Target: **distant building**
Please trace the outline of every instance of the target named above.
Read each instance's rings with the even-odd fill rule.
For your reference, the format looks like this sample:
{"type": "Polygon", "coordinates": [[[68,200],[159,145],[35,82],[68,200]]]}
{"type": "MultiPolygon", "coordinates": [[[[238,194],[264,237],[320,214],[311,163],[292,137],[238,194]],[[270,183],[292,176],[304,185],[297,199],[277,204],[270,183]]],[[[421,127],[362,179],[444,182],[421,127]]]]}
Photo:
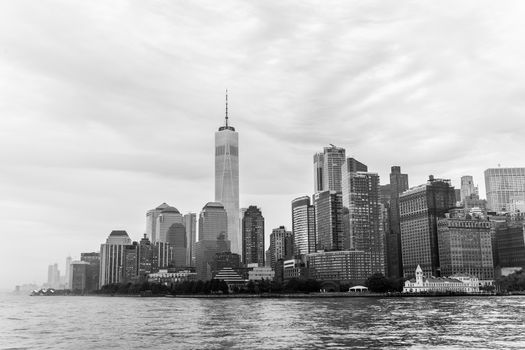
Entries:
{"type": "Polygon", "coordinates": [[[175,272],[170,272],[166,269],[162,269],[157,272],[148,274],[148,282],[153,283],[159,283],[167,285],[174,283],[179,283],[187,281],[196,281],[196,273],[188,270],[179,271],[175,272]]]}
{"type": "Polygon", "coordinates": [[[169,229],[172,225],[177,223],[182,225],[183,221],[183,218],[179,211],[175,207],[168,206],[161,211],[157,218],[156,229],[156,236],[159,242],[168,242],[167,237],[167,233],[169,229]]]}
{"type": "Polygon", "coordinates": [[[48,266],[48,279],[47,286],[50,288],[58,289],[60,285],[60,272],[58,268],[58,264],[56,263],[48,266]]]}
{"type": "Polygon", "coordinates": [[[459,274],[468,274],[476,277],[480,280],[489,281],[494,281],[494,273],[491,222],[487,220],[466,218],[467,217],[450,217],[446,218],[439,218],[437,223],[438,227],[438,241],[440,265],[441,275],[448,276],[459,274]]]}
{"type": "Polygon", "coordinates": [[[242,221],[242,231],[243,261],[245,264],[256,263],[260,266],[264,266],[265,255],[264,252],[265,245],[264,240],[265,236],[264,229],[264,218],[260,209],[255,206],[249,206],[245,212],[242,221]]]}
{"type": "Polygon", "coordinates": [[[186,266],[195,266],[195,255],[193,250],[197,235],[197,231],[196,214],[194,213],[189,213],[184,215],[183,219],[183,223],[185,227],[186,231],[187,252],[186,257],[187,257],[186,266]]]}
{"type": "Polygon", "coordinates": [[[494,226],[494,264],[498,271],[497,272],[499,276],[502,270],[516,270],[519,268],[525,268],[525,236],[524,232],[525,216],[521,213],[517,215],[509,215],[490,218],[494,226]]]}
{"type": "Polygon", "coordinates": [[[248,280],[273,280],[275,276],[275,273],[273,269],[269,267],[255,267],[250,271],[248,273],[248,280]]]}
{"type": "Polygon", "coordinates": [[[156,272],[160,270],[160,269],[164,269],[168,268],[168,267],[171,262],[173,258],[173,249],[168,243],[164,242],[157,242],[154,246],[153,254],[152,259],[151,272],[156,272]]]}
{"type": "Polygon", "coordinates": [[[461,177],[461,186],[460,190],[461,196],[461,202],[464,202],[466,198],[470,197],[474,195],[478,196],[478,190],[477,186],[475,186],[473,181],[473,177],[469,175],[466,175],[461,177]]]}
{"type": "Polygon", "coordinates": [[[296,198],[292,202],[292,230],[294,238],[294,242],[295,254],[302,255],[315,252],[316,250],[316,234],[315,211],[314,206],[310,204],[310,197],[306,196],[296,198]]]}
{"type": "Polygon", "coordinates": [[[88,263],[85,268],[86,270],[86,274],[85,291],[89,292],[94,291],[99,289],[100,260],[100,252],[87,252],[85,253],[81,253],[81,261],[88,263]]]}
{"type": "Polygon", "coordinates": [[[138,278],[138,246],[137,242],[134,242],[130,245],[124,246],[123,251],[123,263],[121,271],[122,271],[122,278],[120,282],[129,283],[133,283],[137,282],[138,278]]]}
{"type": "Polygon", "coordinates": [[[72,261],[70,265],[71,265],[71,285],[70,290],[75,293],[83,294],[89,291],[88,285],[89,283],[87,267],[90,265],[88,262],[82,261],[72,261]]]}
{"type": "Polygon", "coordinates": [[[68,256],[66,259],[65,272],[65,288],[67,289],[71,289],[72,283],[71,277],[72,279],[71,272],[71,264],[72,260],[71,256],[68,256]]]}
{"type": "Polygon", "coordinates": [[[307,255],[307,259],[310,277],[317,280],[322,281],[330,280],[335,281],[345,281],[359,284],[364,282],[369,276],[369,270],[370,252],[351,250],[349,251],[341,251],[321,252],[311,253],[307,255]]]}
{"type": "Polygon", "coordinates": [[[370,275],[377,272],[385,275],[385,233],[382,224],[382,211],[381,204],[379,200],[379,174],[359,170],[367,169],[365,165],[350,157],[344,164],[342,168],[342,198],[343,206],[349,210],[349,228],[350,237],[346,237],[346,240],[350,239],[352,243],[345,246],[361,251],[369,252],[370,259],[367,264],[368,264],[370,275]]]}
{"type": "Polygon", "coordinates": [[[437,278],[433,277],[425,278],[423,274],[423,270],[418,266],[415,271],[415,278],[406,281],[403,289],[403,293],[444,293],[448,292],[465,293],[479,293],[479,281],[477,277],[465,275],[455,275],[448,278],[442,277],[437,278]]]}
{"type": "Polygon", "coordinates": [[[244,287],[246,284],[246,280],[239,275],[238,272],[228,267],[226,267],[217,272],[213,279],[218,280],[223,280],[227,284],[230,291],[233,291],[235,287],[239,288],[244,287]]]}
{"type": "Polygon", "coordinates": [[[408,175],[401,173],[401,167],[397,166],[392,166],[390,176],[390,192],[388,216],[389,216],[389,230],[386,237],[387,273],[388,276],[394,278],[399,278],[403,276],[402,252],[401,247],[401,232],[400,221],[399,198],[400,194],[409,189],[408,175]]]}
{"type": "Polygon", "coordinates": [[[316,251],[322,250],[331,251],[343,249],[344,242],[343,219],[343,208],[342,193],[333,191],[325,191],[314,194],[315,221],[316,225],[317,244],[316,251]]]}
{"type": "Polygon", "coordinates": [[[324,147],[323,153],[318,153],[314,155],[314,179],[315,185],[314,187],[315,193],[325,191],[332,191],[341,192],[341,167],[346,158],[345,153],[345,149],[332,145],[329,147],[324,147]]]}
{"type": "Polygon", "coordinates": [[[187,238],[185,226],[181,223],[175,223],[171,225],[166,234],[166,240],[172,248],[173,254],[171,264],[177,267],[187,266],[186,264],[188,260],[187,257],[187,238]]]}
{"type": "Polygon", "coordinates": [[[228,252],[220,252],[216,253],[214,266],[212,275],[215,275],[219,271],[227,267],[231,268],[237,271],[242,267],[241,258],[239,254],[228,252]]]}
{"type": "Polygon", "coordinates": [[[285,261],[284,259],[282,269],[283,267],[283,277],[284,283],[292,279],[309,279],[309,271],[304,262],[300,259],[290,259],[285,261]]]}
{"type": "Polygon", "coordinates": [[[230,243],[227,239],[228,225],[228,220],[226,211],[221,203],[213,202],[208,202],[203,208],[199,216],[199,239],[195,246],[196,266],[197,278],[204,281],[212,279],[212,271],[215,258],[217,253],[230,251],[230,243]]]}
{"type": "Polygon", "coordinates": [[[240,231],[239,206],[239,143],[238,134],[233,126],[228,124],[227,100],[226,101],[226,109],[225,124],[221,126],[215,134],[215,201],[222,203],[227,214],[227,224],[228,230],[225,234],[225,239],[231,241],[231,251],[238,254],[242,254],[242,239],[240,231]]]}
{"type": "Polygon", "coordinates": [[[440,269],[437,229],[437,220],[445,216],[449,209],[454,208],[456,203],[454,187],[452,187],[449,180],[435,179],[431,175],[427,183],[410,189],[402,193],[399,199],[402,255],[403,269],[405,277],[410,277],[410,275],[420,264],[424,273],[431,276],[440,276],[440,269]]]}
{"type": "Polygon", "coordinates": [[[100,262],[99,285],[101,287],[108,284],[119,283],[123,281],[124,251],[125,247],[131,245],[132,242],[126,231],[120,230],[115,230],[110,233],[105,244],[101,244],[100,257],[100,262]]]}
{"type": "Polygon", "coordinates": [[[270,254],[270,267],[275,268],[275,265],[278,260],[281,259],[285,260],[290,259],[294,256],[294,236],[292,232],[286,230],[285,226],[280,226],[280,227],[273,229],[270,235],[270,245],[269,250],[270,254]]]}
{"type": "Polygon", "coordinates": [[[157,219],[163,209],[164,209],[170,206],[169,205],[165,203],[163,203],[154,209],[148,210],[146,214],[146,233],[147,235],[150,239],[153,245],[154,244],[158,241],[158,237],[156,235],[157,232],[156,227],[157,219]]]}
{"type": "Polygon", "coordinates": [[[491,168],[484,171],[486,189],[486,193],[488,208],[490,211],[499,212],[514,212],[516,211],[525,212],[525,168],[491,168]]]}

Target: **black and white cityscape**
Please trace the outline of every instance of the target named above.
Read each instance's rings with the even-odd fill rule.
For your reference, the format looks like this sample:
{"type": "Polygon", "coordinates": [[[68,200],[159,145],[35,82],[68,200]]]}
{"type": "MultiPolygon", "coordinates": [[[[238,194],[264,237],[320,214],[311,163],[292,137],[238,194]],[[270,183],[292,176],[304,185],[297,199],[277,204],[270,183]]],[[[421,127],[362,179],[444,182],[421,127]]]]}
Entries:
{"type": "Polygon", "coordinates": [[[0,349],[321,349],[428,349],[521,349],[525,347],[525,144],[524,70],[525,52],[524,3],[490,1],[393,2],[379,1],[207,1],[31,1],[0,2],[0,220],[3,229],[0,286],[0,349]]]}

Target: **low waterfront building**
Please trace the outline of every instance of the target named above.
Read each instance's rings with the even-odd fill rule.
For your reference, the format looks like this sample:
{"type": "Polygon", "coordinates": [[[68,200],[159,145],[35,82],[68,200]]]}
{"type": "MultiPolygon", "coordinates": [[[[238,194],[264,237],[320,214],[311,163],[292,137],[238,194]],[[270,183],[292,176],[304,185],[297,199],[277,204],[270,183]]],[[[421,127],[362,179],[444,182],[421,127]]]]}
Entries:
{"type": "Polygon", "coordinates": [[[163,284],[178,283],[186,281],[195,281],[197,276],[196,273],[189,270],[186,270],[174,272],[170,272],[166,269],[162,269],[155,273],[150,273],[148,276],[148,282],[153,283],[161,283],[163,284]]]}
{"type": "Polygon", "coordinates": [[[326,252],[322,251],[313,253],[307,255],[308,266],[311,278],[320,281],[325,281],[329,280],[362,283],[370,276],[370,253],[356,250],[348,250],[346,251],[332,251],[326,252]]]}
{"type": "Polygon", "coordinates": [[[275,276],[275,274],[274,270],[270,267],[253,267],[253,269],[252,270],[248,272],[248,280],[262,280],[266,279],[273,280],[275,276]]]}
{"type": "Polygon", "coordinates": [[[218,280],[223,280],[227,284],[230,291],[232,291],[236,287],[240,288],[246,285],[246,280],[241,277],[236,271],[229,267],[225,267],[218,272],[213,279],[218,280]]]}
{"type": "Polygon", "coordinates": [[[308,279],[309,275],[308,273],[308,269],[305,264],[301,259],[291,259],[283,261],[283,279],[285,282],[294,279],[308,279]]]}
{"type": "Polygon", "coordinates": [[[415,272],[415,278],[406,281],[403,289],[403,293],[445,293],[449,292],[462,293],[479,293],[479,279],[476,277],[463,274],[454,275],[449,277],[432,277],[424,278],[423,271],[419,265],[418,265],[415,272]]]}

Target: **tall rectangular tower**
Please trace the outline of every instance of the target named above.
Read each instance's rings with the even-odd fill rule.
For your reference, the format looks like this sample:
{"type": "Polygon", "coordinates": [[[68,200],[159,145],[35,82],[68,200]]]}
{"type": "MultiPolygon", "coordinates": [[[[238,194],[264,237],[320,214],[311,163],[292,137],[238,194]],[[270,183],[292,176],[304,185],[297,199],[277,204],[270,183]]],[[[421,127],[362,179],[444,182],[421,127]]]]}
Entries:
{"type": "Polygon", "coordinates": [[[314,207],[310,202],[310,197],[306,196],[296,198],[292,202],[292,230],[294,237],[295,250],[296,254],[301,255],[316,252],[316,244],[315,211],[314,207]]]}
{"type": "Polygon", "coordinates": [[[370,259],[366,264],[372,273],[385,273],[385,238],[381,220],[382,208],[379,198],[379,175],[376,173],[367,172],[367,167],[363,164],[356,161],[355,159],[349,158],[342,167],[343,206],[348,209],[349,237],[345,237],[346,240],[351,239],[351,245],[354,249],[367,252],[370,259]],[[359,168],[365,170],[360,172],[359,168]]]}
{"type": "Polygon", "coordinates": [[[319,192],[314,195],[315,221],[316,226],[317,242],[316,250],[324,250],[329,251],[338,250],[342,250],[344,241],[343,232],[343,209],[342,192],[328,191],[319,192]]]}
{"type": "Polygon", "coordinates": [[[196,213],[186,213],[183,218],[183,223],[186,229],[187,241],[187,259],[186,266],[194,266],[195,261],[194,246],[196,239],[196,213]]]}
{"type": "Polygon", "coordinates": [[[239,209],[239,159],[238,134],[232,126],[228,125],[228,101],[226,96],[226,108],[225,125],[220,127],[215,134],[215,201],[223,204],[227,213],[228,221],[228,229],[227,238],[231,243],[231,253],[242,254],[242,241],[240,232],[239,209]]]}
{"type": "Polygon", "coordinates": [[[485,176],[487,204],[488,208],[492,211],[500,212],[501,211],[514,212],[518,210],[522,212],[525,211],[525,168],[493,168],[485,170],[484,174],[485,176]]]}
{"type": "Polygon", "coordinates": [[[405,277],[409,277],[416,269],[419,264],[426,276],[440,276],[440,263],[439,259],[437,225],[438,218],[444,217],[446,212],[455,206],[455,192],[449,180],[435,179],[431,175],[427,183],[410,189],[402,193],[399,198],[402,256],[403,271],[405,277]]]}
{"type": "Polygon", "coordinates": [[[242,257],[243,263],[246,264],[257,263],[259,267],[263,267],[265,258],[264,249],[264,218],[260,209],[255,206],[250,206],[244,213],[242,221],[243,252],[242,257]]]}
{"type": "Polygon", "coordinates": [[[401,173],[401,169],[400,166],[392,166],[390,175],[389,212],[389,227],[390,231],[387,234],[386,245],[387,243],[387,273],[389,277],[398,278],[403,277],[402,264],[401,237],[399,203],[399,195],[409,189],[408,176],[409,175],[401,173]]]}

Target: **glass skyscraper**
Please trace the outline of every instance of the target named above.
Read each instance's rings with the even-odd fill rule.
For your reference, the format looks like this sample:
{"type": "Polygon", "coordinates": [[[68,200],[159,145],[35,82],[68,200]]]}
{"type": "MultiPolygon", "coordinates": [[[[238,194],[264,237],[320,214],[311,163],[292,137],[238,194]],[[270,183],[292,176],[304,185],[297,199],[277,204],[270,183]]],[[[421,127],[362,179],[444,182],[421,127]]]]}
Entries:
{"type": "Polygon", "coordinates": [[[491,168],[484,171],[486,188],[487,206],[489,210],[498,212],[503,211],[513,212],[517,210],[522,212],[525,211],[525,168],[491,168]]]}
{"type": "Polygon", "coordinates": [[[215,201],[223,204],[227,213],[228,221],[228,227],[227,238],[231,243],[231,252],[239,254],[242,254],[242,241],[240,231],[239,206],[239,159],[238,134],[232,126],[228,125],[228,106],[226,101],[226,110],[225,125],[220,127],[215,134],[215,201]]]}

